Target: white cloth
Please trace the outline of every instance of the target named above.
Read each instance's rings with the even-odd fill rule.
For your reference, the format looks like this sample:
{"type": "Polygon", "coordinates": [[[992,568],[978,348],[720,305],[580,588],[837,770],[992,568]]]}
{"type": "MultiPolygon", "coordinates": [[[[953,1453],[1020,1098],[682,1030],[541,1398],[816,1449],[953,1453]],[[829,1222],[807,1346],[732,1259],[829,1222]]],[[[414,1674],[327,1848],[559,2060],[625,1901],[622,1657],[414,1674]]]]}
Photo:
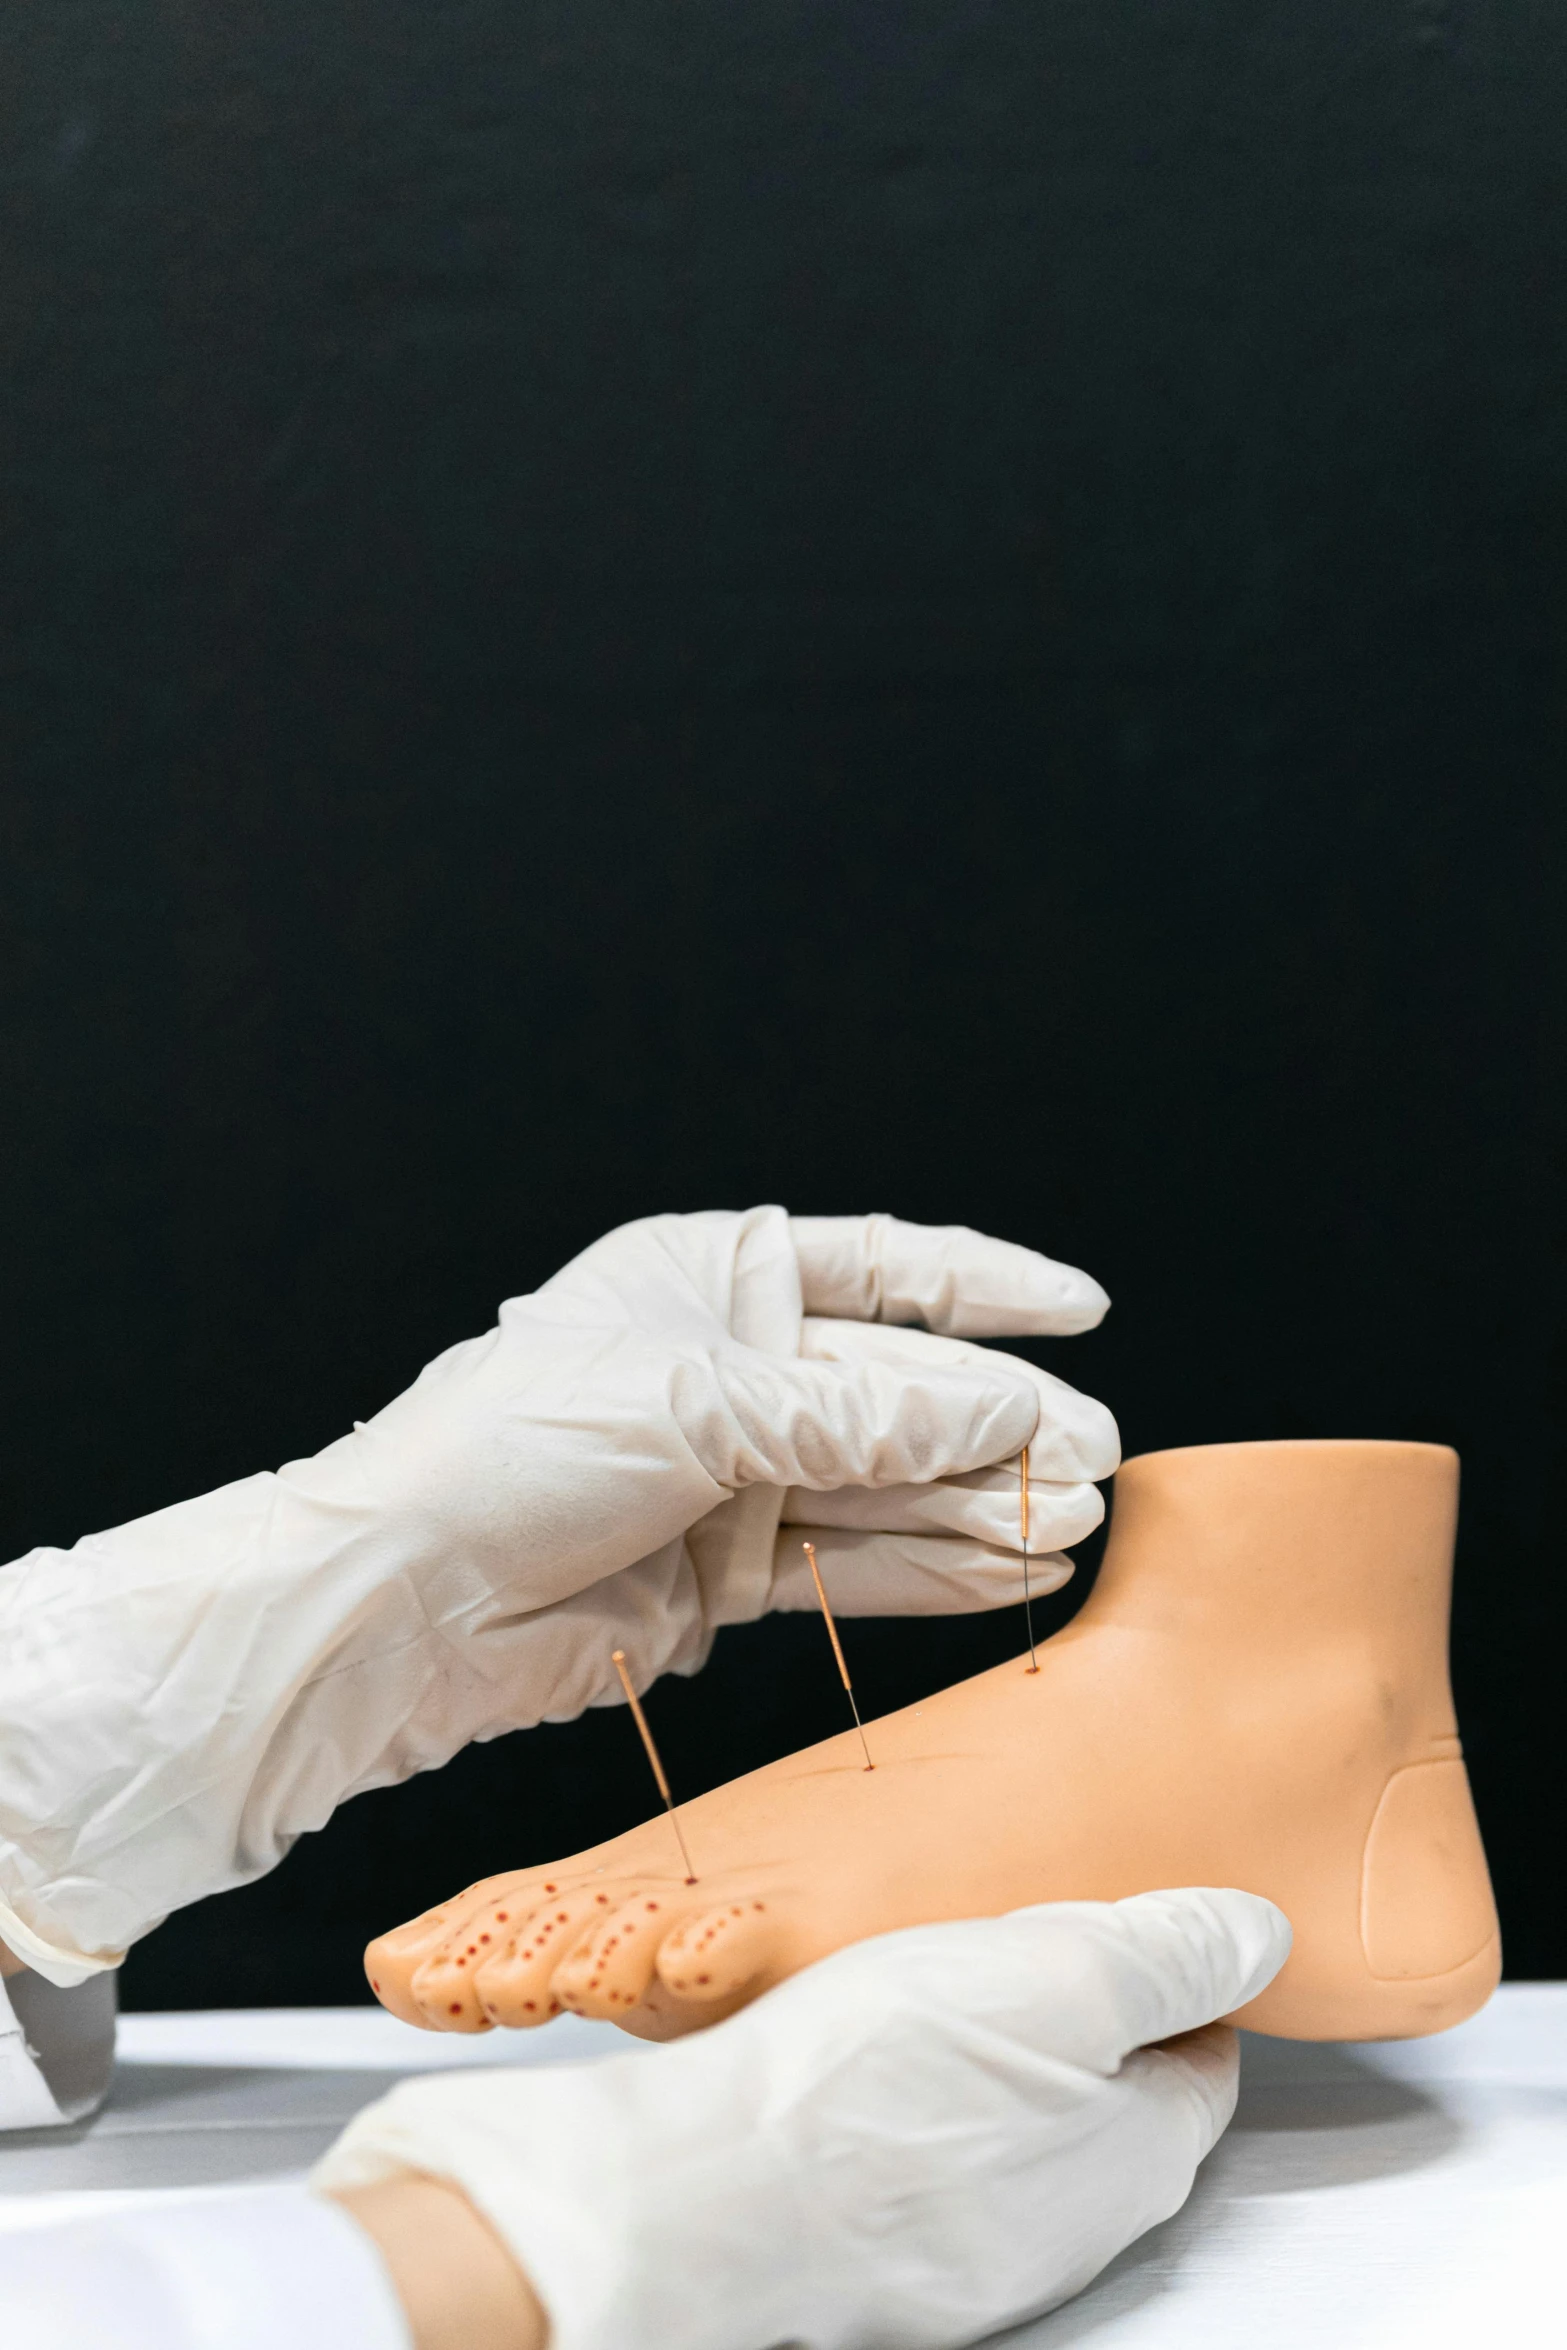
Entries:
{"type": "MultiPolygon", "coordinates": [[[[1117,1464],[1116,1428],[1104,1408],[1017,1359],[964,1343],[974,1330],[1072,1332],[1096,1323],[1108,1301],[1089,1277],[1009,1244],[880,1218],[799,1220],[765,1209],[655,1218],[610,1233],[532,1295],[507,1302],[493,1331],[445,1352],[387,1409],[319,1453],[60,1550],[41,1548],[0,1573],[0,1940],[59,1986],[113,1964],[172,1908],[260,1875],[349,1795],[442,1763],[467,1742],[620,1698],[609,1652],[623,1646],[638,1684],[701,1664],[717,1626],[810,1600],[799,1545],[814,1519],[824,1573],[845,1612],[941,1610],[1016,1597],[1017,1468],[989,1469],[1031,1444],[1034,1541],[1046,1550],[1087,1533],[1103,1511],[1094,1483],[1117,1464]],[[860,1314],[924,1320],[939,1334],[853,1322],[860,1314]]],[[[1037,1563],[1035,1589],[1065,1576],[1064,1561],[1037,1563]]]]}
{"type": "Polygon", "coordinates": [[[556,2350],[952,2350],[1076,2294],[1126,2244],[1177,2209],[1234,2107],[1238,2075],[1235,2035],[1222,2027],[1159,2049],[1256,1995],[1287,1956],[1290,1928],[1273,1905],[1241,1892],[1183,1889],[1106,1904],[1054,1904],[991,1920],[914,1929],[850,1947],[792,1979],[725,2023],[669,2046],[579,2067],[437,2076],[403,2084],[354,2120],[314,2174],[318,2187],[342,2190],[412,2170],[453,2180],[508,2242],[545,2305],[556,2350]]]}
{"type": "Polygon", "coordinates": [[[411,2336],[388,2273],[369,2237],[334,2205],[300,2189],[263,2188],[220,2195],[189,2195],[145,2208],[50,2224],[0,2237],[0,2301],[7,2343],[19,2350],[411,2350],[411,2336]]]}

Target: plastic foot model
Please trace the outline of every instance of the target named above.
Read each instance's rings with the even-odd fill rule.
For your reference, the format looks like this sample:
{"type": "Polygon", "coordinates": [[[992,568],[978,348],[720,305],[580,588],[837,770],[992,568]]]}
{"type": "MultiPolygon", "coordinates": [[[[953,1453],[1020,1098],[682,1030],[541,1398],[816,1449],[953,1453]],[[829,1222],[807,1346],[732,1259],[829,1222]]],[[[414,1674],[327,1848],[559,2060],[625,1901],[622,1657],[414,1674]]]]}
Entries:
{"type": "Polygon", "coordinates": [[[1037,1673],[1021,1658],[868,1725],[873,1770],[852,1733],[791,1755],[680,1807],[696,1881],[687,1883],[667,1817],[551,1866],[493,1878],[369,1946],[366,1969],[381,2001],[407,2020],[450,2031],[533,2026],[567,2009],[661,2040],[710,2022],[843,1944],[912,1924],[1182,1885],[1234,1886],[1270,1896],[1294,1924],[1294,1952],[1277,1980],[1235,2020],[1306,2040],[1419,2036],[1455,2024],[1484,2003],[1500,1975],[1498,1924],[1456,1731],[1446,1652],[1458,1461],[1445,1447],[1331,1440],[1224,1445],[1141,1456],[1119,1472],[1110,1541],[1095,1589],[1075,1620],[1039,1648],[1037,1673]]]}

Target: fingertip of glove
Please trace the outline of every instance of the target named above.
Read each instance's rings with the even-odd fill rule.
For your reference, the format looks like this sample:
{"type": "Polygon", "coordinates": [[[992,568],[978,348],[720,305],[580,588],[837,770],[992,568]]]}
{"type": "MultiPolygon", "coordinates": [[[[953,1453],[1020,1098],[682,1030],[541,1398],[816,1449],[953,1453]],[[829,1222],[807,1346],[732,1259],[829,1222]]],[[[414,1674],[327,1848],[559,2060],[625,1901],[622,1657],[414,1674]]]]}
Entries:
{"type": "Polygon", "coordinates": [[[1095,1398],[1083,1397],[1073,1435],[1083,1477],[1096,1484],[1114,1476],[1121,1465],[1122,1453],[1119,1427],[1111,1410],[1095,1398]]]}
{"type": "Polygon", "coordinates": [[[977,1302],[965,1314],[975,1336],[985,1331],[1028,1333],[1041,1336],[1072,1336],[1091,1330],[1101,1322],[1112,1303],[1107,1292],[1094,1277],[1082,1269],[1010,1244],[1006,1245],[1009,1257],[1006,1305],[995,1304],[988,1318],[977,1302]]]}
{"type": "Polygon", "coordinates": [[[1236,1888],[1187,1887],[1137,1896],[1118,1906],[1159,1912],[1175,1920],[1212,1971],[1214,2013],[1228,2013],[1245,2005],[1271,1982],[1289,1956],[1294,1932],[1284,1912],[1265,1897],[1236,1888]]]}
{"type": "Polygon", "coordinates": [[[1054,1309],[1053,1332],[1060,1335],[1077,1335],[1097,1327],[1109,1310],[1112,1302],[1107,1291],[1092,1276],[1078,1268],[1062,1267],[1061,1295],[1054,1309]]]}
{"type": "Polygon", "coordinates": [[[996,1376],[987,1381],[993,1399],[991,1405],[996,1421],[997,1448],[990,1457],[996,1460],[1006,1459],[1033,1441],[1041,1421],[1041,1400],[1037,1387],[1027,1378],[996,1376]]]}
{"type": "Polygon", "coordinates": [[[1291,1954],[1294,1929],[1285,1913],[1265,1897],[1228,1888],[1219,1896],[1229,1910],[1239,1965],[1245,1968],[1245,1980],[1233,2005],[1242,2006],[1260,1994],[1275,1977],[1291,1954]]]}

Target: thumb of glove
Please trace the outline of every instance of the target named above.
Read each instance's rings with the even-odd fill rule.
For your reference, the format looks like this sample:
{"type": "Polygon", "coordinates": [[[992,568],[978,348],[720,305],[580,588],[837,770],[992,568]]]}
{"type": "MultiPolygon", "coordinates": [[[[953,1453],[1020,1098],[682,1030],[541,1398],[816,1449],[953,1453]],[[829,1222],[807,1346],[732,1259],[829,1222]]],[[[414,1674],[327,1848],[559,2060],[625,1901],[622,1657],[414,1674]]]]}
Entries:
{"type": "Polygon", "coordinates": [[[825,1491],[848,1485],[878,1486],[928,1482],[983,1467],[1016,1454],[1032,1439],[1039,1420],[1039,1391],[1019,1371],[978,1361],[959,1364],[881,1361],[842,1363],[784,1358],[733,1345],[715,1363],[721,1408],[708,1408],[694,1426],[681,1415],[688,1439],[711,1476],[732,1487],[761,1483],[825,1491]]]}
{"type": "Polygon", "coordinates": [[[1011,1913],[1008,1926],[1037,1942],[1037,1964],[1067,1971],[1071,1952],[1090,1991],[1074,2002],[1058,2000],[1049,2018],[1049,2044],[1056,2056],[1111,2078],[1131,2051],[1202,2028],[1246,2005],[1274,1978],[1290,1952],[1292,1933],[1286,1916],[1266,1898],[1233,1888],[1184,1887],[1150,1892],[1107,1903],[1052,1903],[1011,1913]]]}

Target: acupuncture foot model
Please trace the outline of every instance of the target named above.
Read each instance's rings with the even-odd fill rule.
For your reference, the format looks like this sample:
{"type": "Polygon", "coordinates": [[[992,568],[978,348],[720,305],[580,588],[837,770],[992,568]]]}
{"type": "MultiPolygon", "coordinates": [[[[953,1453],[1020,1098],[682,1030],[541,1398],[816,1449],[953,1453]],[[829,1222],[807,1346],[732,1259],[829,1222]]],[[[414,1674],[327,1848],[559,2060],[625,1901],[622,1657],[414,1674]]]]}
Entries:
{"type": "Polygon", "coordinates": [[[1500,1975],[1498,1926],[1457,1735],[1445,1655],[1458,1461],[1445,1447],[1332,1440],[1226,1445],[1144,1455],[1119,1472],[1110,1540],[1095,1590],[1072,1624],[1027,1656],[868,1724],[872,1771],[853,1732],[795,1754],[680,1807],[696,1883],[687,1882],[667,1816],[550,1866],[493,1878],[369,1945],[366,1970],[381,2001],[406,2020],[449,2031],[535,2026],[568,2009],[661,2040],[711,2022],[843,1944],[912,1924],[1188,1884],[1243,1887],[1277,1901],[1296,1929],[1290,1962],[1239,2020],[1267,2032],[1308,2039],[1406,2037],[1447,2028],[1480,2007],[1500,1975]]]}

